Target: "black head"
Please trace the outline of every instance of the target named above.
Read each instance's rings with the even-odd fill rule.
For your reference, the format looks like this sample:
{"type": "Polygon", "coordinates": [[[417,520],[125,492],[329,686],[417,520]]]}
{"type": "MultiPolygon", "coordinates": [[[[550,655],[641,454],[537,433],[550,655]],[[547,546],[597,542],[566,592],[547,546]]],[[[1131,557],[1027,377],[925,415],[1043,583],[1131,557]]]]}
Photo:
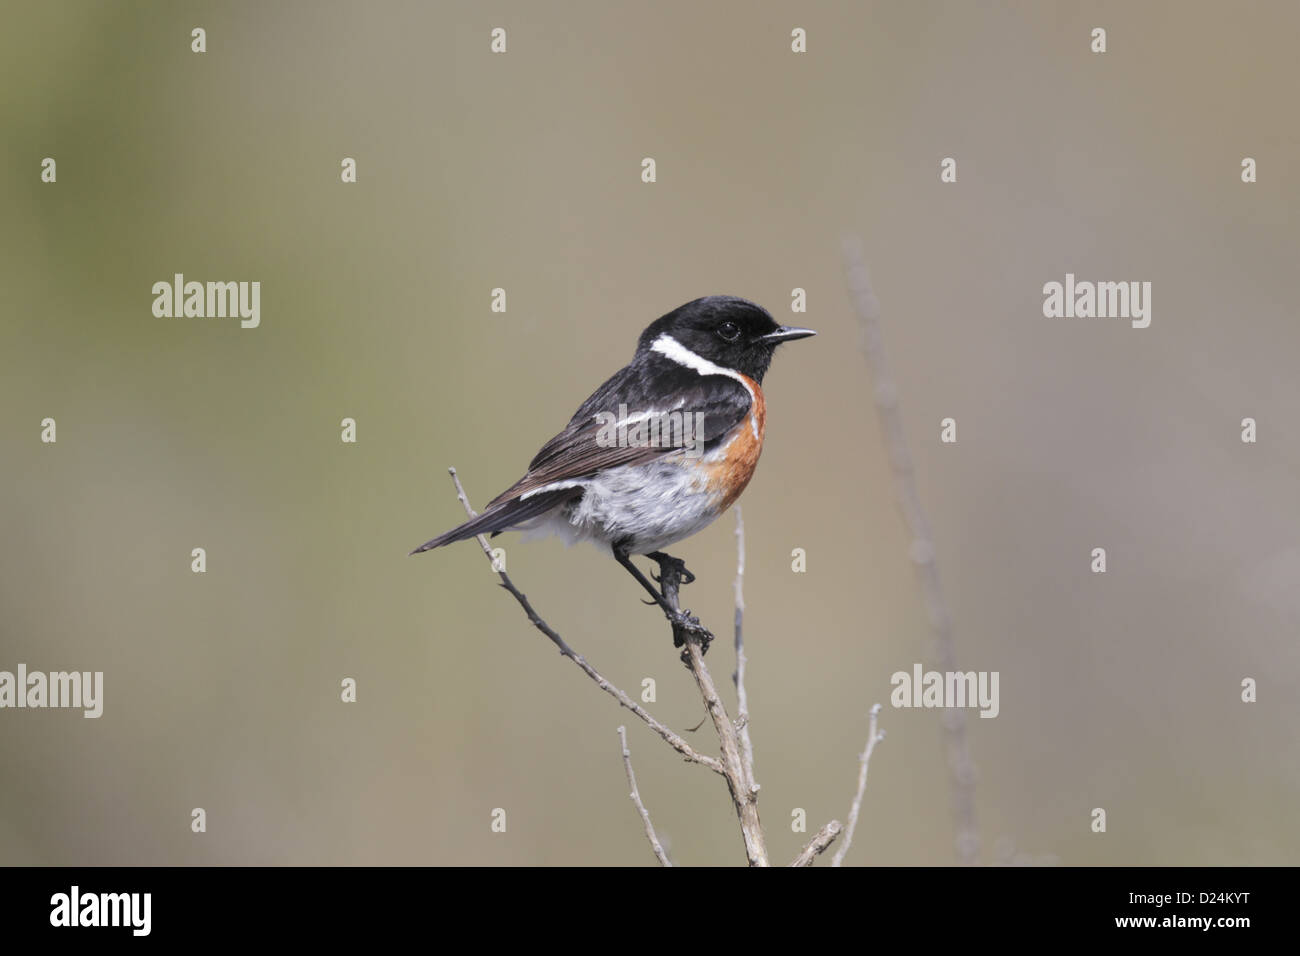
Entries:
{"type": "Polygon", "coordinates": [[[651,350],[662,336],[669,336],[681,347],[712,364],[737,371],[760,383],[769,365],[776,346],[783,342],[815,335],[813,330],[781,326],[763,307],[742,298],[731,296],[709,296],[691,301],[658,319],[643,332],[638,344],[638,352],[651,350]]]}

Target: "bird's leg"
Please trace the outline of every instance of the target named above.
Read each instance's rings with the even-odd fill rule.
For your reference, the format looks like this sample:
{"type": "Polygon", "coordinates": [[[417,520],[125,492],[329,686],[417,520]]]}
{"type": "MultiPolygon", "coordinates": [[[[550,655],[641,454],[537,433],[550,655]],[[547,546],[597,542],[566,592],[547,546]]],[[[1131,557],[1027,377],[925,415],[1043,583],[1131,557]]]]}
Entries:
{"type": "Polygon", "coordinates": [[[647,557],[659,563],[661,570],[661,575],[654,580],[658,581],[662,580],[662,568],[666,565],[672,566],[680,576],[682,586],[695,582],[695,575],[687,569],[683,560],[659,551],[647,553],[647,557]]]}
{"type": "MultiPolygon", "coordinates": [[[[683,574],[690,575],[681,560],[661,552],[656,552],[648,556],[658,560],[660,573],[658,579],[662,595],[667,605],[675,609],[679,608],[679,590],[684,581],[683,574]]],[[[702,654],[706,653],[714,637],[689,610],[682,609],[672,619],[674,626],[674,647],[681,647],[686,642],[687,634],[695,634],[702,654]]],[[[689,668],[688,658],[683,651],[683,660],[689,668]]]]}
{"type": "Polygon", "coordinates": [[[661,608],[674,627],[674,646],[681,646],[683,642],[677,631],[682,630],[699,635],[702,647],[706,649],[713,636],[689,610],[683,610],[676,606],[677,585],[680,581],[681,561],[663,554],[667,561],[660,559],[660,581],[666,573],[671,575],[670,588],[674,600],[670,602],[645,576],[635,565],[625,547],[616,545],[612,549],[614,556],[644,588],[661,608]]]}
{"type": "Polygon", "coordinates": [[[617,545],[613,547],[613,554],[617,561],[628,570],[631,575],[643,586],[653,599],[653,603],[657,604],[667,613],[671,614],[673,609],[668,606],[660,592],[650,582],[631,560],[629,553],[617,545]]]}

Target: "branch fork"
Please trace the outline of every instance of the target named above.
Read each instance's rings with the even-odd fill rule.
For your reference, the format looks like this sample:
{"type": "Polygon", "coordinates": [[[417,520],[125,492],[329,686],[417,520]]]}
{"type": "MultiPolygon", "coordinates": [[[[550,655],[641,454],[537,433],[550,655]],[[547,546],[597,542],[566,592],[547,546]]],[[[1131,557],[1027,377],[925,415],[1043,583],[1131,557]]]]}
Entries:
{"type": "MultiPolygon", "coordinates": [[[[519,603],[529,621],[586,675],[657,734],[688,762],[699,764],[725,777],[739,823],[749,866],[770,866],[767,847],[758,811],[759,785],[756,780],[745,679],[746,658],[743,641],[744,526],[739,506],[737,510],[738,569],[735,584],[735,633],[736,667],[732,677],[737,696],[737,718],[731,719],[703,658],[714,636],[680,607],[679,594],[682,583],[694,579],[679,559],[660,553],[649,556],[659,564],[659,595],[672,627],[674,646],[682,648],[680,658],[694,679],[719,738],[721,758],[700,753],[604,677],[540,617],[527,598],[496,563],[485,535],[476,537],[503,588],[519,603]]],[[[845,838],[832,864],[838,866],[851,841],[865,789],[867,765],[876,742],[884,736],[875,729],[879,705],[872,710],[870,738],[862,756],[858,790],[850,812],[848,831],[835,819],[823,826],[789,865],[809,866],[845,831],[845,838]]],[[[650,846],[661,866],[672,866],[637,788],[624,726],[617,729],[631,799],[642,821],[650,846]]],[[[448,469],[459,500],[470,518],[476,517],[454,468],[448,469]]]]}

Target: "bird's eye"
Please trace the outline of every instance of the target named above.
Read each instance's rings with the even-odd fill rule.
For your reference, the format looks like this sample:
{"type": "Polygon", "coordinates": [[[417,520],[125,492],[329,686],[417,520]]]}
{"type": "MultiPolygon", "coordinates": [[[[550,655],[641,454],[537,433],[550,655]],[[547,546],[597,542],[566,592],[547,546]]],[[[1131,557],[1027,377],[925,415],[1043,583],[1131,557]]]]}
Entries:
{"type": "Polygon", "coordinates": [[[717,334],[726,341],[731,342],[735,342],[740,336],[740,330],[736,323],[729,321],[725,321],[717,328],[717,334]]]}

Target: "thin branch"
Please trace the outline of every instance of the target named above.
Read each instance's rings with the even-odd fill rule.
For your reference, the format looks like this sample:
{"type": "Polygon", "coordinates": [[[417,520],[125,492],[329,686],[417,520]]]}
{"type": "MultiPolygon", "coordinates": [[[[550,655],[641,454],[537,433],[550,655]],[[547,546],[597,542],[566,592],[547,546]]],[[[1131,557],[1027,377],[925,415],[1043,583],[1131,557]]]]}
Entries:
{"type": "Polygon", "coordinates": [[[840,867],[851,844],[856,827],[867,782],[870,759],[876,745],[885,735],[883,731],[878,731],[878,715],[882,706],[877,702],[870,711],[869,733],[867,744],[860,758],[860,769],[857,790],[849,812],[847,830],[843,841],[837,850],[832,860],[832,867],[840,867]]]}
{"type": "MultiPolygon", "coordinates": [[[[699,634],[679,623],[673,623],[674,645],[683,646],[681,658],[694,677],[719,737],[721,747],[723,772],[728,784],[740,824],[749,866],[769,866],[765,840],[758,814],[756,791],[749,786],[740,752],[736,729],[727,713],[704,661],[702,640],[699,634]]],[[[674,611],[679,610],[680,562],[660,561],[660,589],[665,600],[674,611]]]]}
{"type": "MultiPolygon", "coordinates": [[[[935,560],[935,548],[929,523],[921,504],[898,403],[898,394],[887,364],[882,335],[879,303],[872,290],[860,243],[852,238],[843,243],[849,293],[863,330],[861,344],[872,378],[877,413],[880,421],[895,482],[895,489],[911,541],[909,553],[917,574],[932,630],[934,652],[940,670],[954,673],[957,669],[952,627],[935,560]]],[[[980,856],[980,839],[976,820],[974,795],[975,773],[966,737],[966,715],[963,709],[948,708],[941,721],[944,733],[955,827],[956,856],[960,864],[977,864],[980,856]]]]}
{"type": "MultiPolygon", "coordinates": [[[[557,632],[552,629],[535,611],[525,595],[517,589],[505,571],[498,566],[486,537],[480,534],[475,537],[501,580],[501,584],[520,604],[531,623],[554,643],[562,655],[571,660],[603,690],[638,717],[688,761],[700,764],[726,777],[722,763],[716,758],[698,753],[680,736],[662,724],[636,703],[625,693],[607,680],[581,656],[575,653],[557,632]]],[[[456,489],[458,498],[470,518],[477,516],[467,498],[454,466],[449,472],[456,489]]]]}
{"type": "Polygon", "coordinates": [[[755,778],[753,748],[749,727],[749,710],[745,683],[746,657],[743,639],[743,624],[744,610],[743,581],[745,569],[745,545],[743,517],[740,505],[736,505],[737,572],[734,585],[735,599],[734,630],[734,644],[736,655],[736,669],[732,674],[737,696],[737,716],[735,724],[739,734],[740,750],[747,788],[756,794],[760,788],[755,778]]]}
{"type": "Polygon", "coordinates": [[[672,866],[656,834],[648,812],[639,794],[631,762],[631,757],[627,742],[625,726],[619,726],[617,730],[621,743],[622,755],[630,791],[630,797],[642,819],[647,837],[654,853],[662,866],[667,867],[672,866]]]}
{"type": "Polygon", "coordinates": [[[824,852],[842,831],[843,827],[838,820],[832,820],[820,829],[788,866],[793,867],[807,867],[812,866],[817,856],[824,852]]]}

